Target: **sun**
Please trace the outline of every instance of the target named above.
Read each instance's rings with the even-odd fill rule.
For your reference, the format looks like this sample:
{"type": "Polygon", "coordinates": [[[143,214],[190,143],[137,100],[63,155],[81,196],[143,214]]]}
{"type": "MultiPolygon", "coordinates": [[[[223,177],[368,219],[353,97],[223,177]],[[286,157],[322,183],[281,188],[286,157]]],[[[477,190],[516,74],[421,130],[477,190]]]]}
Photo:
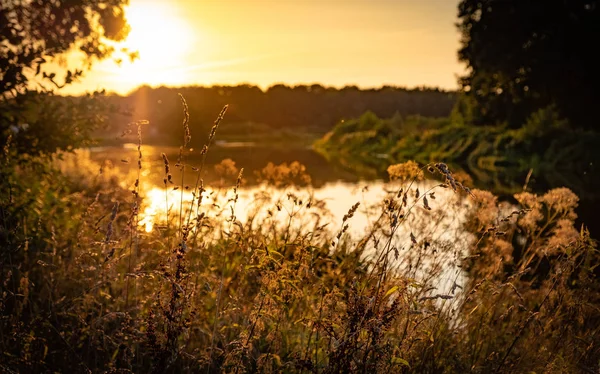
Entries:
{"type": "Polygon", "coordinates": [[[132,2],[126,9],[126,17],[131,27],[131,31],[126,39],[120,46],[139,53],[139,58],[133,62],[123,62],[119,68],[119,78],[129,83],[137,85],[144,84],[156,85],[161,84],[175,85],[184,83],[186,79],[186,58],[191,50],[195,36],[190,27],[183,18],[178,15],[170,2],[140,0],[132,2]]]}

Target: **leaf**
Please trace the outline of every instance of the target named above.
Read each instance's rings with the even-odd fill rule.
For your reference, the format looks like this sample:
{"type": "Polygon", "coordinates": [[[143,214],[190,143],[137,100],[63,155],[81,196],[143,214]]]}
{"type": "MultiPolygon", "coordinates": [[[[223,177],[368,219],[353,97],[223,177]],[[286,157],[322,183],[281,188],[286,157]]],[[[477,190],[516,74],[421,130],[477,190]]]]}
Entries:
{"type": "Polygon", "coordinates": [[[384,298],[389,296],[398,290],[398,286],[395,286],[391,288],[385,293],[384,298]]]}
{"type": "Polygon", "coordinates": [[[468,316],[469,316],[475,312],[475,310],[477,310],[479,306],[480,305],[476,305],[468,314],[468,316]]]}
{"type": "Polygon", "coordinates": [[[275,257],[272,255],[274,254],[278,256],[280,257],[278,258],[283,258],[284,256],[279,252],[273,249],[270,249],[269,252],[269,257],[270,257],[275,260],[275,257]]]}
{"type": "Polygon", "coordinates": [[[410,365],[407,360],[403,359],[399,357],[393,357],[392,360],[392,364],[404,366],[410,368],[410,365]]]}

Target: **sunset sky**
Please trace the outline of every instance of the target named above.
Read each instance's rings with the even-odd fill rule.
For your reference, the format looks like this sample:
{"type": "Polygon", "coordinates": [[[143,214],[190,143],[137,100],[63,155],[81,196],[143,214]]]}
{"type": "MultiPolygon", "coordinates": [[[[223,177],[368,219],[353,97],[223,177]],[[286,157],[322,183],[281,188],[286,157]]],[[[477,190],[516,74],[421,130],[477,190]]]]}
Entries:
{"type": "Polygon", "coordinates": [[[330,86],[357,85],[361,87],[378,87],[385,84],[412,87],[422,85],[456,89],[456,76],[465,69],[457,60],[459,35],[455,27],[458,0],[180,0],[131,0],[127,13],[133,30],[123,45],[139,51],[140,59],[132,63],[124,62],[119,66],[112,61],[104,61],[95,65],[82,81],[66,88],[64,93],[77,93],[101,88],[124,94],[143,84],[176,86],[250,83],[265,88],[275,83],[296,84],[318,83],[330,86]]]}

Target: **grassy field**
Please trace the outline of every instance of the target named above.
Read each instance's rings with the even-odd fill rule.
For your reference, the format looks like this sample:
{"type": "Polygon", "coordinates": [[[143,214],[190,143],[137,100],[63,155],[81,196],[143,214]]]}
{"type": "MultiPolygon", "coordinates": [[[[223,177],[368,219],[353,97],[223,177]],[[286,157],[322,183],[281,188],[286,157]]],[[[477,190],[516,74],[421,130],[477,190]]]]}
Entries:
{"type": "MultiPolygon", "coordinates": [[[[520,205],[500,204],[491,192],[467,188],[444,163],[418,164],[410,161],[389,166],[389,194],[372,212],[373,220],[364,237],[348,236],[353,216],[364,206],[348,200],[348,213],[340,222],[330,221],[321,201],[311,198],[306,171],[301,165],[272,165],[264,179],[279,187],[280,195],[259,198],[243,223],[233,213],[243,179],[243,170],[229,170],[231,186],[218,192],[228,196],[226,205],[207,204],[208,187],[203,185],[204,157],[196,164],[187,164],[189,133],[187,118],[181,129],[183,149],[176,160],[164,157],[164,187],[193,193],[194,200],[164,214],[149,233],[140,226],[140,210],[144,204],[143,173],[134,173],[129,183],[116,170],[66,156],[50,158],[20,156],[6,143],[0,177],[0,286],[0,369],[5,372],[182,372],[429,373],[533,373],[597,372],[600,368],[600,308],[599,252],[585,228],[574,225],[578,197],[567,188],[558,188],[539,195],[523,192],[514,196],[520,205]],[[451,230],[439,223],[467,206],[460,230],[451,230]],[[462,270],[445,288],[439,286],[439,277],[448,267],[462,270]],[[174,170],[194,175],[197,183],[186,186],[171,176],[174,170]],[[418,189],[416,181],[434,178],[429,190],[418,189]],[[441,194],[454,194],[452,203],[439,204],[441,194]],[[431,230],[405,230],[420,222],[431,230]]],[[[193,152],[206,155],[216,138],[223,111],[208,136],[205,148],[193,152]]],[[[130,130],[141,146],[144,126],[134,124],[130,130]]],[[[141,151],[133,162],[146,162],[141,151]]]]}

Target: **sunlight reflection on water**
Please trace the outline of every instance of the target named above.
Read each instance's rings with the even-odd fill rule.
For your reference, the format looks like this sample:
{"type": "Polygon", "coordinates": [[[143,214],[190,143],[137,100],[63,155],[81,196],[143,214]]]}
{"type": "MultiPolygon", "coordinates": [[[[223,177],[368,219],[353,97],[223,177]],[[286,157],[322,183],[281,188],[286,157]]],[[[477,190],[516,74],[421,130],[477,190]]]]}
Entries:
{"type": "MultiPolygon", "coordinates": [[[[360,205],[355,215],[349,220],[348,234],[356,244],[374,225],[381,213],[384,199],[396,194],[399,185],[376,181],[359,184],[343,182],[327,183],[319,188],[294,188],[278,189],[264,184],[240,189],[236,200],[233,188],[207,188],[202,195],[202,204],[194,208],[221,223],[223,230],[217,232],[227,231],[227,225],[231,217],[243,224],[248,223],[249,216],[257,223],[269,215],[284,226],[288,220],[293,229],[307,234],[320,223],[328,222],[327,231],[334,236],[341,230],[343,217],[354,204],[359,201],[360,205]]],[[[441,270],[438,285],[440,292],[449,292],[454,283],[461,285],[464,281],[464,275],[456,265],[456,259],[467,255],[466,249],[473,237],[462,229],[470,201],[449,189],[435,188],[440,183],[435,181],[425,181],[414,184],[412,190],[419,189],[421,194],[433,188],[435,192],[435,200],[429,200],[432,211],[425,210],[421,201],[412,208],[394,235],[394,244],[401,254],[400,259],[409,257],[413,246],[411,234],[418,240],[420,246],[424,242],[431,243],[430,250],[447,263],[441,270]]],[[[194,198],[192,192],[171,187],[167,193],[163,187],[147,186],[139,224],[144,231],[149,232],[166,225],[167,210],[171,219],[179,216],[182,201],[186,212],[194,198]]],[[[368,252],[377,255],[376,250],[371,246],[368,252]]],[[[427,268],[427,261],[419,265],[427,268]]]]}
{"type": "MultiPolygon", "coordinates": [[[[396,186],[378,181],[361,184],[341,182],[325,183],[321,188],[301,189],[294,188],[280,189],[264,185],[240,188],[237,202],[233,205],[234,189],[224,189],[207,188],[202,195],[202,207],[234,209],[234,216],[244,224],[250,208],[256,205],[259,199],[264,203],[272,202],[271,208],[275,207],[278,200],[285,201],[290,193],[307,203],[311,200],[323,202],[324,209],[333,223],[341,223],[343,217],[356,202],[362,204],[351,221],[351,232],[355,235],[361,235],[372,226],[377,217],[376,207],[380,207],[389,192],[389,188],[396,186]]],[[[146,232],[151,232],[157,222],[165,221],[167,211],[178,214],[181,202],[187,208],[193,199],[193,192],[172,188],[166,189],[154,186],[147,186],[146,189],[140,223],[146,232]]],[[[438,227],[444,227],[445,232],[461,230],[464,212],[469,203],[451,191],[437,188],[436,199],[429,202],[434,210],[452,205],[455,211],[446,213],[441,221],[435,213],[427,212],[421,204],[414,207],[410,217],[423,224],[428,215],[437,217],[432,222],[438,227]]],[[[440,184],[434,181],[416,182],[413,188],[419,188],[423,192],[440,184]]],[[[279,211],[282,216],[288,213],[279,211]]]]}
{"type": "MultiPolygon", "coordinates": [[[[309,235],[318,231],[321,239],[335,238],[345,224],[349,225],[345,235],[349,236],[349,250],[356,248],[377,223],[381,223],[377,236],[383,244],[390,229],[390,220],[379,220],[384,211],[384,200],[392,198],[398,201],[397,192],[403,185],[375,180],[357,182],[323,164],[322,160],[293,151],[285,157],[302,157],[313,163],[306,168],[311,174],[313,187],[297,187],[277,188],[260,182],[255,175],[274,155],[265,149],[263,153],[242,149],[238,155],[227,149],[226,155],[237,160],[233,165],[245,167],[244,182],[235,199],[235,175],[225,178],[215,175],[216,163],[224,158],[214,155],[203,170],[202,177],[208,185],[201,195],[203,200],[199,206],[192,191],[198,177],[188,167],[182,175],[176,166],[171,169],[174,183],[164,190],[164,167],[160,148],[144,145],[141,178],[141,191],[142,203],[139,220],[140,231],[162,234],[171,230],[177,230],[199,214],[203,214],[206,225],[215,229],[202,231],[202,240],[208,242],[221,239],[229,234],[235,221],[251,230],[268,230],[268,225],[277,225],[277,233],[289,231],[309,235]],[[343,223],[344,216],[357,201],[360,205],[353,218],[343,223]],[[189,210],[193,200],[194,208],[189,210]]],[[[468,255],[467,248],[475,238],[462,228],[472,201],[462,194],[438,187],[439,181],[426,180],[411,185],[408,206],[401,210],[407,215],[402,219],[387,248],[398,254],[394,266],[423,279],[434,273],[438,292],[448,293],[455,284],[464,285],[465,275],[458,265],[460,258],[468,255]],[[423,200],[415,197],[417,187],[422,195],[434,187],[435,199],[429,196],[430,211],[423,206],[423,200]]],[[[114,165],[125,175],[129,175],[123,187],[131,186],[136,177],[135,163],[136,151],[129,145],[127,150],[109,149],[93,152],[92,157],[98,160],[115,160],[114,165]],[[119,159],[128,159],[129,163],[120,163],[119,159]]],[[[372,236],[366,247],[365,255],[378,257],[384,244],[378,247],[372,236]]],[[[177,149],[164,150],[172,161],[177,159],[177,149]]],[[[199,161],[190,156],[189,163],[193,165],[199,161]]]]}

